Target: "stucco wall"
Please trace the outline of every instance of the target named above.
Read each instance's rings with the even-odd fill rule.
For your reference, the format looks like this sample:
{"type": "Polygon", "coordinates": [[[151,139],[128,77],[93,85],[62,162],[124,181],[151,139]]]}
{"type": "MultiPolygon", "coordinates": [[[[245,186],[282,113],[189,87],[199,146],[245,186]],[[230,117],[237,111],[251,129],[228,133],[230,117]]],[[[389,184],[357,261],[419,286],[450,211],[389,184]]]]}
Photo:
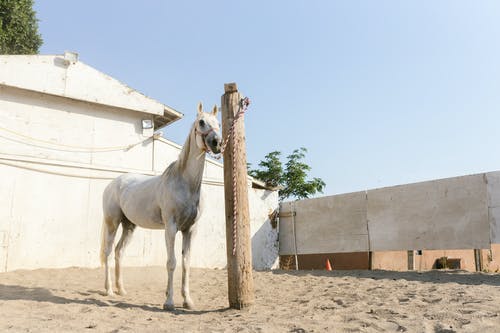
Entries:
{"type": "MultiPolygon", "coordinates": [[[[13,88],[0,86],[0,124],[5,130],[0,130],[0,174],[2,178],[0,189],[0,271],[28,268],[77,266],[98,267],[102,216],[102,194],[105,187],[113,178],[124,172],[132,171],[149,174],[161,173],[168,164],[177,158],[180,146],[164,140],[152,140],[142,136],[141,120],[152,116],[146,114],[13,88]],[[108,151],[90,152],[87,147],[122,147],[141,142],[129,149],[119,149],[108,151]]],[[[225,231],[222,165],[207,160],[202,188],[202,195],[205,207],[193,245],[192,266],[197,267],[225,267],[225,231]]],[[[254,267],[258,269],[270,268],[277,260],[276,231],[271,229],[267,214],[277,206],[277,194],[249,188],[254,267]]],[[[163,232],[138,228],[126,253],[124,265],[165,265],[166,255],[163,232]]],[[[178,236],[176,251],[180,256],[181,241],[178,236]]]]}

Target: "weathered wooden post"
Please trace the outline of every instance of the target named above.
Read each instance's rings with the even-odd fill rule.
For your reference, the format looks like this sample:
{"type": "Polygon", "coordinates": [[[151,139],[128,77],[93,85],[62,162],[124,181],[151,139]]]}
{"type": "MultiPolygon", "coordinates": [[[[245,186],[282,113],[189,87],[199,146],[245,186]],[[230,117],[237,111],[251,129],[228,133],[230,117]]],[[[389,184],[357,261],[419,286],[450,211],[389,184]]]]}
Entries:
{"type": "MultiPolygon", "coordinates": [[[[244,121],[241,117],[234,125],[233,136],[229,140],[224,152],[224,182],[226,226],[227,263],[228,281],[228,297],[230,307],[236,309],[244,309],[254,304],[254,289],[252,273],[252,262],[250,232],[250,221],[248,199],[248,187],[244,121]]],[[[224,85],[225,94],[221,96],[222,130],[223,138],[227,138],[236,115],[242,107],[240,94],[235,83],[229,83],[224,85]]]]}

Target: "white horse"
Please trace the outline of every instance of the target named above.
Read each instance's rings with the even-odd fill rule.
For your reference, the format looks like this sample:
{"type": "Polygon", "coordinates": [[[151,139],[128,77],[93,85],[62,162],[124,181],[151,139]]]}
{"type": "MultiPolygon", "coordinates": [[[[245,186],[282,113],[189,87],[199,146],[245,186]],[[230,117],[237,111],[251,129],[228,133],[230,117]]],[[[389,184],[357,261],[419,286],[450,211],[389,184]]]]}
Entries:
{"type": "Polygon", "coordinates": [[[196,223],[200,215],[200,191],[205,161],[205,153],[210,151],[214,153],[220,153],[221,139],[219,135],[219,123],[216,117],[218,109],[215,105],[211,113],[202,112],[202,104],[199,103],[197,117],[191,128],[189,135],[177,160],[169,165],[162,175],[156,176],[148,176],[136,174],[125,174],[116,178],[106,187],[103,197],[103,211],[104,215],[101,251],[101,261],[105,266],[105,287],[107,295],[113,295],[110,262],[110,256],[118,226],[122,224],[122,235],[115,249],[115,270],[116,286],[118,293],[122,295],[126,294],[121,273],[121,260],[125,247],[129,242],[136,226],[151,229],[164,229],[168,258],[167,262],[168,278],[165,302],[163,308],[167,310],[174,310],[173,295],[173,275],[176,264],[174,246],[176,231],[181,231],[183,236],[182,253],[182,295],[184,299],[183,306],[190,309],[194,307],[189,291],[190,252],[191,240],[196,228],[196,223]]]}

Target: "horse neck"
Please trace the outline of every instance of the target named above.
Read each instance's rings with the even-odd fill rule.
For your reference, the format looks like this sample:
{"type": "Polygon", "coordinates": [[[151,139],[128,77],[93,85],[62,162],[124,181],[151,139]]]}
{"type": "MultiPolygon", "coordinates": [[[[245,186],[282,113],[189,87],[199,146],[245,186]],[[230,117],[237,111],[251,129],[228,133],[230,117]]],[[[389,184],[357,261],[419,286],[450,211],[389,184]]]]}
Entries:
{"type": "Polygon", "coordinates": [[[190,132],[182,149],[176,164],[177,164],[178,173],[192,185],[193,189],[199,189],[202,179],[205,161],[205,152],[201,149],[200,149],[196,143],[195,130],[193,126],[190,132]]]}

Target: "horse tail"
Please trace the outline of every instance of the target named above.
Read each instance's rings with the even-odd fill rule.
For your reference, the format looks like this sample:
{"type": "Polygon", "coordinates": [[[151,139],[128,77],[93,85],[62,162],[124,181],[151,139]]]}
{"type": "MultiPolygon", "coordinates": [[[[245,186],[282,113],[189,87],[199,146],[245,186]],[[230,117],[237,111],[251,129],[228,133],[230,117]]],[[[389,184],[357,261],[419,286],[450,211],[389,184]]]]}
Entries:
{"type": "Polygon", "coordinates": [[[108,185],[104,191],[103,196],[103,217],[101,231],[101,236],[100,259],[102,266],[106,263],[107,259],[111,252],[118,227],[121,222],[123,215],[115,199],[115,193],[117,185],[117,178],[108,185]]]}
{"type": "Polygon", "coordinates": [[[109,232],[105,217],[103,220],[101,231],[101,241],[100,254],[100,258],[101,266],[105,264],[106,260],[106,248],[108,240],[108,236],[109,232]]]}

